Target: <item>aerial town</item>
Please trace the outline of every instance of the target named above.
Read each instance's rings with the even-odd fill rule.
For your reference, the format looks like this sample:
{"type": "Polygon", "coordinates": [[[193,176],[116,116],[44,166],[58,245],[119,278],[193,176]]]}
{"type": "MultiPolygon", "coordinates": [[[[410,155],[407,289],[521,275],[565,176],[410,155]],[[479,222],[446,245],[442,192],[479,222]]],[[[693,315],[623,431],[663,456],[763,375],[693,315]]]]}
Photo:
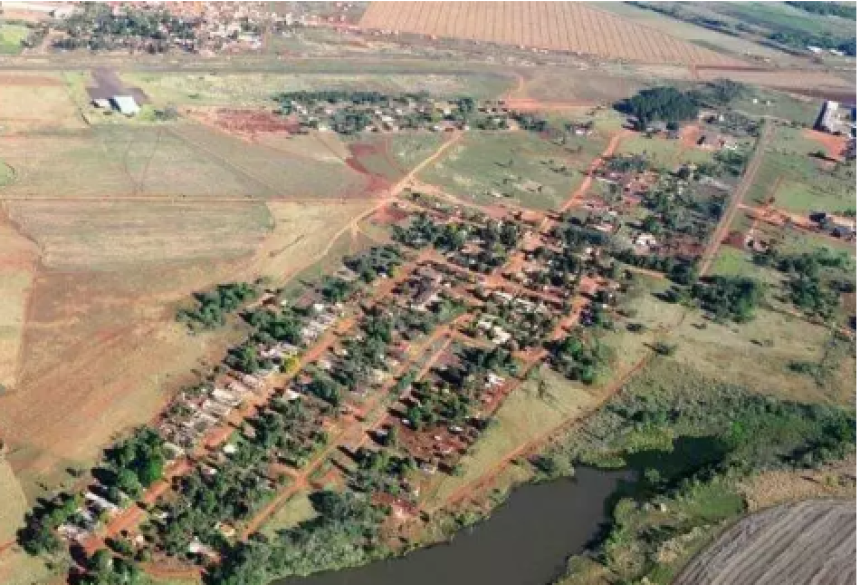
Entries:
{"type": "Polygon", "coordinates": [[[0,3],[0,490],[0,583],[330,585],[341,583],[560,584],[836,583],[856,565],[856,8],[839,2],[678,3],[86,2],[4,2],[0,3]]]}

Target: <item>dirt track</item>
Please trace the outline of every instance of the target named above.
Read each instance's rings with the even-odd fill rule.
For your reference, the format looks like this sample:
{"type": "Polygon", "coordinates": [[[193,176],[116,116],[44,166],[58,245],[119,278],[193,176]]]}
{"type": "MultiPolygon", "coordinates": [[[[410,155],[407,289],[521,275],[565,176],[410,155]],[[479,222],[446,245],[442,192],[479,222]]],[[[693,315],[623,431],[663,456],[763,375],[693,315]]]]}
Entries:
{"type": "Polygon", "coordinates": [[[794,504],[779,506],[741,520],[688,565],[674,585],[730,585],[743,584],[770,585],[803,584],[830,585],[848,585],[856,583],[856,504],[852,501],[832,501],[813,500],[794,504]]]}

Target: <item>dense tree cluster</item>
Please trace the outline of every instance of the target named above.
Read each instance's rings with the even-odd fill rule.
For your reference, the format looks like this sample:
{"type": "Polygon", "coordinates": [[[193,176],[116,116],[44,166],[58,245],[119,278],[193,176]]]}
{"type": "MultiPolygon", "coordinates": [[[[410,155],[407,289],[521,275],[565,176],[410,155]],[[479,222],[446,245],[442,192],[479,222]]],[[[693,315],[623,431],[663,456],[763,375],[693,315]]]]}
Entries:
{"type": "Polygon", "coordinates": [[[226,316],[240,308],[246,303],[258,297],[260,293],[258,285],[249,283],[239,282],[219,285],[211,291],[200,292],[193,294],[197,307],[180,309],[177,313],[177,320],[187,323],[191,328],[200,327],[207,329],[223,326],[226,322],[226,316]]]}
{"type": "Polygon", "coordinates": [[[786,4],[813,14],[838,16],[838,17],[856,20],[856,6],[850,3],[843,2],[821,1],[787,1],[786,4]]]}
{"type": "Polygon", "coordinates": [[[644,131],[651,122],[657,121],[676,122],[695,119],[698,114],[699,107],[693,94],[680,91],[673,87],[659,87],[642,90],[632,97],[621,101],[615,104],[616,109],[635,118],[637,125],[637,129],[644,131]]]}
{"type": "Polygon", "coordinates": [[[570,379],[582,382],[586,384],[592,384],[605,369],[611,364],[614,357],[611,348],[594,337],[585,335],[580,330],[550,345],[553,366],[570,379]]]}
{"type": "Polygon", "coordinates": [[[755,311],[764,296],[764,287],[759,281],[746,277],[712,276],[701,282],[694,284],[691,290],[692,297],[698,301],[705,310],[713,314],[717,320],[724,320],[729,319],[739,322],[751,321],[755,315],[755,311]]]}

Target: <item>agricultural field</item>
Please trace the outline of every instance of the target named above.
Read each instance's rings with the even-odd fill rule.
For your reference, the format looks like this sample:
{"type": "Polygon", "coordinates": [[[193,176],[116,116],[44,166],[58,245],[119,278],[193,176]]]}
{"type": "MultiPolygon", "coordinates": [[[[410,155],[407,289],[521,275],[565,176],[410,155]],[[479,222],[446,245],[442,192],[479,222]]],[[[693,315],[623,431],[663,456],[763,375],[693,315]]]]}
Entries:
{"type": "Polygon", "coordinates": [[[775,585],[788,582],[805,583],[849,583],[853,578],[856,550],[856,506],[853,501],[813,500],[800,503],[776,507],[744,519],[727,531],[688,565],[675,582],[679,585],[696,585],[706,582],[715,583],[745,581],[775,585]]]}
{"type": "Polygon", "coordinates": [[[436,37],[488,42],[534,48],[582,53],[610,59],[624,59],[641,62],[723,65],[739,64],[736,60],[618,16],[580,4],[540,2],[528,3],[460,3],[453,5],[437,2],[417,4],[371,3],[358,24],[364,30],[392,30],[436,37]]]}
{"type": "MultiPolygon", "coordinates": [[[[523,206],[538,209],[548,209],[556,207],[567,200],[584,178],[583,173],[592,159],[583,148],[580,152],[572,143],[562,147],[529,133],[506,134],[471,132],[449,150],[442,159],[432,164],[419,174],[420,180],[437,186],[467,201],[502,204],[508,200],[523,206]]],[[[592,147],[598,148],[599,139],[594,138],[592,147]]]]}
{"type": "Polygon", "coordinates": [[[37,242],[42,252],[41,262],[51,270],[112,270],[159,265],[163,266],[202,260],[229,260],[254,253],[273,228],[273,222],[264,203],[178,203],[127,200],[113,202],[17,201],[8,203],[9,215],[22,232],[37,242]]]}
{"type": "Polygon", "coordinates": [[[0,137],[28,132],[32,133],[80,130],[86,127],[61,76],[51,74],[7,73],[0,73],[0,101],[3,105],[0,115],[0,137]]]}
{"type": "Polygon", "coordinates": [[[163,105],[190,106],[275,107],[273,96],[278,93],[325,88],[335,90],[363,90],[397,94],[408,92],[427,91],[444,98],[468,94],[476,99],[492,99],[502,94],[510,84],[510,79],[502,75],[479,74],[448,74],[431,72],[426,74],[338,74],[334,73],[306,74],[259,73],[236,74],[124,73],[120,76],[127,84],[142,88],[155,104],[163,105]]]}
{"type": "Polygon", "coordinates": [[[12,199],[45,198],[56,199],[107,199],[126,196],[157,198],[199,198],[210,199],[283,198],[314,199],[334,196],[347,197],[362,194],[369,181],[340,161],[321,163],[318,172],[305,173],[306,159],[297,156],[287,157],[263,146],[253,145],[197,124],[181,123],[176,125],[123,127],[115,126],[94,128],[88,131],[69,135],[31,135],[0,138],[0,158],[16,170],[16,182],[4,190],[4,197],[12,199]]]}

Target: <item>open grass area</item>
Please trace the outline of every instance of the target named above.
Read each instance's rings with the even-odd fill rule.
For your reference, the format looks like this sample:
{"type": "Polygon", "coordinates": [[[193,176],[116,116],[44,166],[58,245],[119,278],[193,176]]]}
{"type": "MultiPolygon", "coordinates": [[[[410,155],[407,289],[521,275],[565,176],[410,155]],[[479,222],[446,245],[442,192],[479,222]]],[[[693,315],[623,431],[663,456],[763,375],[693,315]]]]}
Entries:
{"type": "Polygon", "coordinates": [[[0,55],[12,55],[20,53],[22,49],[22,43],[29,36],[30,30],[28,27],[18,24],[0,23],[0,55]]]}
{"type": "Polygon", "coordinates": [[[571,71],[561,75],[552,69],[540,69],[530,74],[525,85],[525,91],[514,97],[529,98],[551,102],[579,102],[595,104],[611,103],[630,96],[649,85],[648,80],[642,76],[614,74],[597,70],[571,71]]]}
{"type": "Polygon", "coordinates": [[[5,585],[41,585],[60,578],[57,572],[50,571],[42,558],[31,556],[21,550],[11,549],[0,555],[0,581],[5,585]]]}
{"type": "Polygon", "coordinates": [[[470,132],[441,159],[428,167],[418,176],[421,180],[438,186],[461,198],[482,203],[502,203],[509,200],[526,207],[548,209],[556,207],[568,198],[583,179],[583,171],[591,160],[584,150],[578,152],[573,144],[562,147],[527,132],[497,133],[470,132]]]}
{"type": "Polygon", "coordinates": [[[672,140],[661,138],[650,138],[640,135],[636,135],[622,140],[618,150],[619,154],[644,154],[659,168],[673,170],[685,163],[703,163],[711,161],[713,157],[713,152],[694,147],[686,147],[681,140],[672,140]]]}
{"type": "Polygon", "coordinates": [[[122,73],[121,78],[130,85],[140,87],[158,105],[223,105],[233,107],[269,105],[274,108],[273,95],[280,92],[290,92],[314,89],[372,90],[389,93],[415,92],[425,90],[436,96],[449,96],[470,95],[478,99],[489,99],[501,95],[510,84],[510,80],[503,76],[484,74],[342,74],[329,73],[309,74],[258,73],[237,74],[225,73],[209,74],[159,73],[122,73]]]}
{"type": "Polygon", "coordinates": [[[821,145],[803,136],[801,129],[781,127],[776,130],[773,141],[768,147],[761,166],[746,197],[746,203],[760,205],[774,197],[776,207],[799,213],[808,213],[814,211],[841,212],[847,209],[856,207],[855,179],[850,170],[818,159],[811,155],[821,150],[821,145]]]}
{"type": "Polygon", "coordinates": [[[206,259],[226,260],[253,253],[274,226],[264,202],[234,203],[175,203],[151,201],[75,202],[20,201],[8,204],[12,219],[41,246],[43,263],[50,268],[69,270],[109,270],[171,264],[206,259]]]}
{"type": "Polygon", "coordinates": [[[256,146],[192,123],[184,123],[173,126],[99,127],[86,132],[55,136],[32,135],[0,138],[0,160],[4,160],[17,171],[17,182],[4,190],[4,196],[11,198],[107,198],[125,196],[137,196],[173,198],[261,198],[284,197],[309,198],[346,197],[363,192],[367,180],[340,161],[320,162],[311,173],[307,170],[307,159],[297,156],[288,156],[263,146],[256,146]]]}
{"type": "Polygon", "coordinates": [[[262,534],[270,538],[277,538],[279,531],[286,530],[292,528],[302,522],[314,518],[317,514],[311,502],[305,493],[299,493],[288,500],[266,521],[261,530],[262,534]]]}
{"type": "Polygon", "coordinates": [[[735,110],[742,112],[752,117],[766,116],[773,117],[808,126],[812,126],[817,119],[821,106],[820,101],[809,98],[791,95],[783,92],[762,87],[747,86],[751,89],[749,94],[732,101],[730,107],[735,110]]]}
{"type": "Polygon", "coordinates": [[[0,492],[4,495],[0,503],[0,543],[5,543],[15,539],[16,532],[23,524],[24,515],[28,510],[28,502],[9,462],[0,456],[0,492]]]}
{"type": "Polygon", "coordinates": [[[433,154],[444,142],[446,138],[443,134],[436,133],[417,132],[413,133],[399,133],[391,136],[391,154],[403,169],[412,169],[433,154]]]}
{"type": "Polygon", "coordinates": [[[722,382],[740,385],[756,391],[781,398],[809,402],[853,404],[856,378],[855,369],[856,357],[847,354],[841,363],[839,372],[825,385],[819,385],[812,377],[793,372],[788,368],[791,362],[818,361],[822,358],[831,340],[831,333],[827,328],[809,323],[803,319],[759,308],[755,320],[746,324],[723,325],[690,317],[673,331],[667,340],[677,346],[677,350],[670,360],[722,382]]]}

